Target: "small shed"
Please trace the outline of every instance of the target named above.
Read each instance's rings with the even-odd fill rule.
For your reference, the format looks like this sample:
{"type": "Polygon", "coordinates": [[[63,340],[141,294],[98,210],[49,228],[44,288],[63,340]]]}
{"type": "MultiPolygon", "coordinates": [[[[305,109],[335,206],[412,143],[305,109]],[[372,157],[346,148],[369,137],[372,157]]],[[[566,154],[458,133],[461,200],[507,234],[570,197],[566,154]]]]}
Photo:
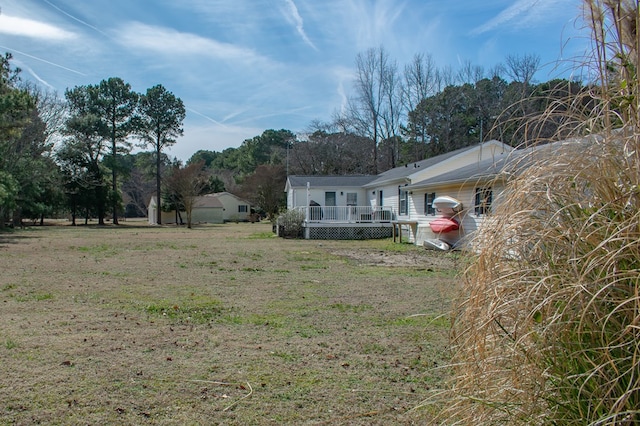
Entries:
{"type": "MultiPolygon", "coordinates": [[[[199,196],[196,199],[192,212],[192,223],[223,223],[223,205],[218,199],[206,196],[199,196]]],[[[148,206],[148,221],[151,226],[157,224],[157,206],[156,197],[152,196],[148,206]]],[[[168,212],[162,211],[161,216],[162,224],[176,224],[180,219],[176,217],[178,216],[174,210],[168,212]]],[[[186,212],[181,211],[180,216],[185,224],[186,222],[186,212]]]]}
{"type": "Polygon", "coordinates": [[[197,197],[192,212],[192,223],[224,223],[224,207],[220,200],[205,195],[203,196],[197,197]]]}
{"type": "Polygon", "coordinates": [[[251,203],[227,191],[204,195],[204,197],[217,199],[221,203],[222,209],[222,220],[225,222],[230,222],[247,221],[250,219],[251,209],[251,203]]]}

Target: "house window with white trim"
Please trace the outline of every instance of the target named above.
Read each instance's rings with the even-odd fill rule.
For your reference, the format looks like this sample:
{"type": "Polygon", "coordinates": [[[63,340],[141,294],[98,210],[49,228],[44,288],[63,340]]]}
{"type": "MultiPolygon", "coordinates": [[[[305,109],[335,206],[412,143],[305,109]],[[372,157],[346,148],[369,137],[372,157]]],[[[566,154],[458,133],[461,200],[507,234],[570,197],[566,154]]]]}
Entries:
{"type": "Polygon", "coordinates": [[[408,191],[404,189],[401,187],[399,187],[399,214],[402,215],[407,215],[408,213],[408,191]]]}
{"type": "Polygon", "coordinates": [[[434,206],[433,207],[433,202],[436,197],[435,191],[431,193],[425,193],[424,202],[424,213],[426,216],[431,215],[435,216],[436,212],[436,210],[434,206]]]}
{"type": "Polygon", "coordinates": [[[248,211],[248,206],[246,205],[238,205],[238,212],[241,213],[247,213],[248,211]]]}
{"type": "Polygon", "coordinates": [[[491,187],[478,187],[475,191],[475,215],[479,216],[487,214],[491,212],[491,208],[492,200],[493,196],[491,187]]]}
{"type": "Polygon", "coordinates": [[[357,206],[357,193],[347,193],[346,196],[346,200],[347,206],[357,206]]]}

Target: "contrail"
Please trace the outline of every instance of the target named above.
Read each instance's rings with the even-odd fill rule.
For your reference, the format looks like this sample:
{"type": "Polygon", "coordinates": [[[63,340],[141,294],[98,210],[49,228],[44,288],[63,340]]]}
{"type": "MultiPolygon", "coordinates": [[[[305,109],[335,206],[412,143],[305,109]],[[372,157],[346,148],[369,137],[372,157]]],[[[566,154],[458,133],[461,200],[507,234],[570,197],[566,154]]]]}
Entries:
{"type": "Polygon", "coordinates": [[[19,61],[22,65],[19,67],[26,69],[26,71],[30,74],[38,81],[52,90],[55,90],[56,88],[44,80],[27,65],[19,61]]]}
{"type": "Polygon", "coordinates": [[[21,51],[4,46],[0,45],[0,48],[5,50],[14,52],[27,57],[37,60],[56,67],[63,69],[82,76],[87,76],[87,74],[81,72],[61,65],[57,64],[35,56],[26,53],[21,51]]]}
{"type": "Polygon", "coordinates": [[[50,1],[46,0],[42,0],[46,3],[61,13],[74,20],[84,25],[105,36],[106,37],[111,38],[106,33],[84,21],[72,15],[53,4],[50,1]]]}
{"type": "Polygon", "coordinates": [[[308,37],[304,29],[303,20],[293,0],[285,0],[285,2],[289,8],[290,17],[294,24],[298,33],[302,37],[303,41],[313,48],[316,52],[318,49],[308,37]]]}
{"type": "Polygon", "coordinates": [[[187,107],[186,110],[194,113],[222,127],[227,128],[227,126],[222,123],[217,121],[212,118],[193,109],[187,107]]]}

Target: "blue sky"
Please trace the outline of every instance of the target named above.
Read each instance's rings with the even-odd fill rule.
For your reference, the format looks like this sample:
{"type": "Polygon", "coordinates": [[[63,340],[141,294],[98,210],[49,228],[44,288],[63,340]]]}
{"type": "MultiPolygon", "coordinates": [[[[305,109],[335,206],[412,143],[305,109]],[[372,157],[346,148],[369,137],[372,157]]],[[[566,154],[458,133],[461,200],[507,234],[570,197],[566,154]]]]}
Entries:
{"type": "Polygon", "coordinates": [[[536,77],[539,82],[558,76],[569,77],[570,63],[556,66],[558,60],[571,60],[582,57],[588,44],[580,19],[580,0],[159,0],[0,0],[0,51],[12,53],[25,78],[63,94],[65,89],[79,85],[94,84],[108,77],[121,77],[139,92],[160,83],[183,100],[187,109],[184,135],[168,153],[186,161],[198,149],[221,151],[272,128],[302,132],[312,120],[328,121],[350,95],[356,54],[369,48],[383,46],[401,69],[417,52],[431,55],[438,67],[451,66],[454,70],[465,60],[488,69],[505,59],[506,54],[538,54],[543,68],[536,77]]]}

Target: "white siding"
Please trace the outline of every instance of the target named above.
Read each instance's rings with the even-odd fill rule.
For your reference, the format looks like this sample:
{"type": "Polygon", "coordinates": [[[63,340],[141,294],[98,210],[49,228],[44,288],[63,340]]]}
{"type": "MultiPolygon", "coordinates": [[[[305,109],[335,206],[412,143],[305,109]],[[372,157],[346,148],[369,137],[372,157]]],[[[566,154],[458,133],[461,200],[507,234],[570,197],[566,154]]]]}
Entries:
{"type": "Polygon", "coordinates": [[[379,191],[382,190],[383,192],[383,200],[382,207],[391,208],[393,212],[393,216],[397,217],[399,210],[398,184],[394,185],[388,185],[376,188],[375,187],[376,194],[371,195],[372,207],[376,208],[380,207],[378,204],[379,191]]]}
{"type": "MultiPolygon", "coordinates": [[[[320,187],[311,187],[309,190],[309,201],[313,200],[314,201],[322,206],[325,204],[325,192],[335,192],[336,196],[336,206],[347,206],[347,193],[357,193],[357,205],[362,206],[368,206],[367,190],[360,187],[342,187],[338,188],[320,187]]],[[[290,209],[296,207],[302,207],[307,206],[307,188],[303,187],[295,187],[288,190],[287,207],[290,209]]]]}
{"type": "MultiPolygon", "coordinates": [[[[218,207],[212,208],[194,208],[192,211],[192,217],[191,219],[192,223],[223,223],[223,209],[218,207]]],[[[186,214],[182,212],[182,218],[186,223],[186,214]]],[[[175,214],[174,219],[175,221],[175,214]]]]}
{"type": "MultiPolygon", "coordinates": [[[[477,216],[474,211],[476,183],[469,184],[444,187],[442,186],[419,190],[413,190],[410,203],[411,209],[411,219],[418,222],[417,230],[415,238],[412,242],[417,245],[422,245],[425,239],[439,238],[451,244],[455,244],[459,242],[463,239],[467,240],[472,237],[474,232],[480,227],[486,216],[477,216]],[[445,195],[453,197],[461,201],[463,205],[463,209],[455,218],[460,222],[460,230],[438,235],[436,235],[429,226],[429,223],[438,216],[424,215],[424,197],[426,192],[435,192],[436,197],[445,195]]],[[[493,198],[494,202],[493,207],[495,207],[496,194],[500,192],[503,187],[497,184],[492,184],[493,198]]]]}
{"type": "MultiPolygon", "coordinates": [[[[204,223],[215,223],[219,224],[223,223],[223,216],[222,208],[216,207],[209,207],[207,208],[194,208],[192,211],[192,217],[191,219],[193,224],[204,223]]],[[[163,211],[161,214],[162,224],[176,224],[176,213],[174,209],[173,211],[167,212],[163,211]]],[[[183,211],[180,213],[183,223],[186,224],[187,220],[186,212],[183,211]]]]}
{"type": "Polygon", "coordinates": [[[218,193],[213,195],[222,203],[223,207],[222,217],[223,221],[245,221],[249,219],[251,208],[249,203],[230,193],[222,192],[224,193],[218,193]],[[246,212],[241,212],[238,210],[240,205],[246,206],[246,212]]]}

